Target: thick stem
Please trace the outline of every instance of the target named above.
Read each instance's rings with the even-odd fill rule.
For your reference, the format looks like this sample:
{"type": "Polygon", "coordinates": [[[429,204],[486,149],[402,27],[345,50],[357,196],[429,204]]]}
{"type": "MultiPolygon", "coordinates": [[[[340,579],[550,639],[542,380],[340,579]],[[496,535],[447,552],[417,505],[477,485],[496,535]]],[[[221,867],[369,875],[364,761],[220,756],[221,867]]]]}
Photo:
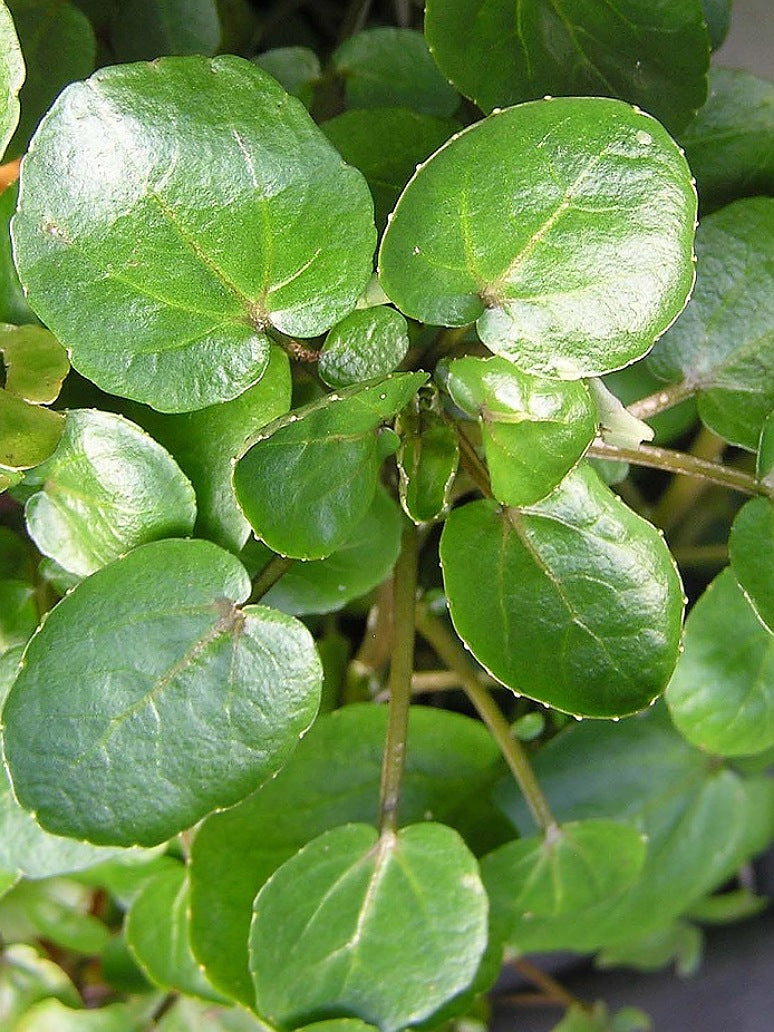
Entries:
{"type": "Polygon", "coordinates": [[[515,778],[538,826],[544,833],[558,826],[537,780],[521,743],[513,737],[509,724],[485,687],[481,685],[462,646],[441,621],[429,615],[423,607],[417,607],[417,628],[421,634],[432,646],[442,661],[452,670],[456,672],[466,693],[494,738],[515,778]]]}
{"type": "Polygon", "coordinates": [[[393,613],[394,638],[388,686],[389,694],[388,723],[382,770],[380,797],[380,833],[384,835],[395,831],[404,769],[414,660],[415,623],[414,619],[417,583],[417,532],[413,525],[407,524],[403,532],[401,552],[395,569],[393,613]]]}
{"type": "Polygon", "coordinates": [[[247,604],[257,604],[270,589],[285,573],[293,563],[293,559],[279,555],[275,555],[258,574],[253,582],[252,591],[247,604]]]}
{"type": "Polygon", "coordinates": [[[637,401],[628,406],[628,411],[637,418],[645,421],[675,406],[694,395],[694,389],[682,384],[669,385],[644,398],[637,401]]]}
{"type": "Polygon", "coordinates": [[[587,452],[588,457],[628,462],[634,464],[662,470],[672,473],[701,478],[706,481],[747,494],[774,498],[774,489],[751,475],[719,463],[708,461],[686,453],[641,444],[640,448],[624,448],[615,446],[596,440],[587,452]]]}

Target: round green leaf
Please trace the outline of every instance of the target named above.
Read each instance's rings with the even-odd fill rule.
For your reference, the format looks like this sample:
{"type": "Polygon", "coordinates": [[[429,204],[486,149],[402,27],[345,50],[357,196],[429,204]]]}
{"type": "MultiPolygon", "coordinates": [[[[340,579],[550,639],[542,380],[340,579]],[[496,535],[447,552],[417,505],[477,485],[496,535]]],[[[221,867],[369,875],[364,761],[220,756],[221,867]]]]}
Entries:
{"type": "Polygon", "coordinates": [[[295,563],[266,594],[261,601],[292,615],[326,613],[340,609],[351,600],[362,596],[385,580],[396,562],[400,548],[402,521],[398,507],[386,491],[378,485],[371,507],[344,546],[325,559],[314,562],[295,563]]]}
{"type": "Polygon", "coordinates": [[[493,494],[499,501],[512,506],[529,505],[545,497],[580,460],[596,433],[597,413],[586,385],[578,381],[555,381],[523,373],[511,363],[501,358],[485,359],[466,357],[451,362],[444,377],[444,385],[454,401],[463,411],[479,417],[493,494]]]}
{"type": "Polygon", "coordinates": [[[65,428],[65,419],[62,414],[25,401],[5,390],[0,388],[0,466],[6,467],[5,472],[35,467],[48,458],[56,448],[65,428]]]}
{"type": "Polygon", "coordinates": [[[425,160],[444,143],[460,126],[450,119],[441,119],[400,108],[374,108],[347,111],[324,123],[321,129],[346,161],[360,170],[365,177],[374,199],[376,224],[380,231],[384,229],[387,219],[404,187],[415,171],[417,164],[425,160]]]}
{"type": "Polygon", "coordinates": [[[380,427],[405,405],[428,376],[424,373],[403,373],[363,386],[342,389],[275,421],[263,431],[235,467],[233,481],[238,502],[258,537],[276,553],[302,559],[322,559],[344,546],[366,514],[374,496],[381,462],[398,443],[391,431],[380,433],[380,427]]]}
{"type": "Polygon", "coordinates": [[[268,363],[270,327],[300,338],[322,334],[353,308],[371,273],[374,234],[370,196],[361,174],[345,165],[300,104],[255,64],[233,57],[205,58],[189,57],[108,68],[63,93],[40,127],[22,173],[19,210],[13,224],[17,264],[35,310],[70,351],[74,366],[105,390],[148,403],[161,411],[189,411],[234,398],[260,378],[268,363]]]}
{"type": "MultiPolygon", "coordinates": [[[[377,812],[387,716],[386,708],[369,704],[349,705],[319,719],[279,775],[235,808],[208,816],[198,830],[191,853],[192,913],[191,937],[193,950],[210,980],[223,991],[251,1006],[255,999],[248,968],[247,945],[253,898],[272,873],[311,839],[343,823],[373,820],[377,812]]],[[[441,709],[412,706],[400,814],[402,824],[431,819],[454,825],[478,853],[512,837],[512,830],[490,801],[491,788],[500,775],[497,747],[481,722],[441,709]]]]}
{"type": "Polygon", "coordinates": [[[58,396],[63,382],[69,370],[69,363],[65,349],[48,330],[38,326],[18,326],[0,323],[0,350],[5,368],[5,390],[32,403],[41,404],[51,404],[58,396]]]}
{"type": "Polygon", "coordinates": [[[680,636],[683,598],[676,567],[658,531],[626,507],[588,467],[578,467],[545,501],[522,511],[502,508],[490,500],[475,501],[453,511],[445,524],[439,548],[450,612],[456,631],[485,669],[514,691],[575,715],[622,716],[642,708],[663,691],[674,669],[680,636]]]}
{"type": "Polygon", "coordinates": [[[3,963],[0,969],[0,1027],[15,1031],[19,1019],[36,1001],[53,997],[73,1006],[78,1006],[81,1001],[76,988],[60,966],[41,954],[31,945],[18,943],[5,946],[3,953],[3,963]]]}
{"type": "Polygon", "coordinates": [[[710,72],[708,101],[681,136],[689,164],[696,178],[702,211],[711,211],[740,197],[774,193],[774,84],[743,71],[714,67],[710,72]]]}
{"type": "Polygon", "coordinates": [[[524,838],[508,843],[487,856],[482,863],[482,878],[490,899],[496,922],[506,928],[507,941],[518,948],[520,928],[535,921],[572,916],[625,890],[638,879],[645,859],[646,850],[644,837],[634,826],[609,820],[591,819],[564,824],[550,829],[544,836],[524,838]]]}
{"type": "Polygon", "coordinates": [[[432,1014],[440,1005],[467,987],[473,979],[487,942],[487,903],[474,858],[455,831],[441,824],[413,825],[396,834],[388,832],[379,837],[375,828],[354,824],[336,828],[309,843],[275,873],[256,896],[250,936],[250,957],[258,1012],[274,1024],[300,1024],[320,1014],[323,1008],[355,1015],[387,1032],[395,1032],[432,1014]]]}
{"type": "Polygon", "coordinates": [[[288,93],[299,98],[307,108],[311,107],[315,86],[322,76],[321,64],[315,52],[307,47],[299,46],[286,46],[272,49],[256,56],[254,60],[257,65],[275,77],[288,93]]]}
{"type": "Polygon", "coordinates": [[[249,535],[250,527],[237,504],[232,484],[232,470],[234,462],[256,431],[288,411],[291,403],[291,383],[290,366],[287,353],[273,345],[267,368],[260,381],[233,400],[188,413],[162,414],[145,407],[131,406],[128,413],[170,451],[193,485],[197,499],[196,533],[231,551],[240,552],[249,535]]]}
{"type": "MultiPolygon", "coordinates": [[[[221,1008],[181,996],[154,1026],[154,1032],[196,1032],[273,1032],[266,1025],[242,1008],[221,1008]]],[[[350,1032],[371,1032],[357,1022],[346,1022],[354,1026],[350,1032]]],[[[348,1032],[343,1027],[340,1032],[348,1032]]]]}
{"type": "Polygon", "coordinates": [[[15,1027],[13,1032],[142,1032],[147,1026],[148,1013],[142,1013],[141,1004],[146,1012],[149,1004],[141,998],[134,1005],[123,1003],[114,1003],[94,1009],[71,1008],[55,998],[41,1001],[28,1010],[15,1027]]]}
{"type": "Polygon", "coordinates": [[[91,73],[95,66],[96,44],[94,33],[88,18],[73,4],[64,0],[8,0],[7,5],[13,17],[27,68],[26,80],[20,94],[21,112],[18,128],[11,142],[6,158],[17,157],[25,151],[29,140],[40,120],[57,96],[66,85],[91,73]]]}
{"type": "Polygon", "coordinates": [[[438,69],[430,54],[422,33],[408,28],[378,27],[360,32],[346,40],[334,53],[332,60],[337,73],[344,78],[347,105],[354,108],[374,108],[399,107],[430,115],[445,117],[452,115],[459,106],[461,98],[438,69]]]}
{"type": "Polygon", "coordinates": [[[774,507],[771,501],[761,498],[750,500],[739,512],[732,527],[729,539],[731,565],[738,581],[758,616],[774,634],[774,507]]]}
{"type": "Polygon", "coordinates": [[[1,579],[0,584],[0,656],[16,646],[25,644],[37,627],[39,616],[34,586],[24,581],[19,580],[1,579]]]}
{"type": "Polygon", "coordinates": [[[663,380],[680,383],[697,394],[700,416],[707,426],[724,439],[753,451],[757,450],[763,422],[774,407],[774,198],[742,199],[703,219],[696,235],[697,267],[696,289],[685,311],[647,359],[654,372],[663,380]]]}
{"type": "Polygon", "coordinates": [[[19,104],[18,95],[24,81],[26,72],[25,65],[13,20],[5,3],[0,3],[0,84],[0,157],[1,159],[19,121],[19,104]]]}
{"type": "Polygon", "coordinates": [[[10,233],[10,221],[16,209],[18,190],[18,184],[14,183],[0,192],[0,321],[17,325],[32,324],[37,320],[26,300],[12,256],[10,233]]]}
{"type": "Polygon", "coordinates": [[[210,810],[240,801],[280,768],[317,712],[322,672],[310,634],[297,620],[263,607],[236,608],[251,592],[248,577],[236,558],[206,542],[169,540],[144,545],[87,578],[53,609],[28,647],[24,664],[4,710],[6,756],[18,799],[47,830],[103,844],[154,844],[193,824],[210,810]]]}
{"type": "Polygon", "coordinates": [[[427,0],[425,30],[431,52],[441,68],[458,89],[485,110],[547,95],[586,95],[621,98],[639,104],[673,130],[682,128],[705,100],[710,46],[700,0],[630,0],[615,7],[592,0],[576,0],[571,4],[545,0],[427,0]]]}
{"type": "Polygon", "coordinates": [[[685,650],[681,655],[666,694],[671,715],[678,729],[692,743],[710,752],[731,756],[759,753],[774,745],[774,634],[762,623],[730,570],[724,570],[696,603],[687,619],[684,640],[685,650]]]}
{"type": "Polygon", "coordinates": [[[602,374],[641,357],[684,307],[693,281],[692,244],[697,200],[685,159],[662,127],[650,117],[618,101],[585,97],[541,101],[499,111],[457,135],[418,170],[400,198],[382,242],[378,268],[386,295],[407,315],[432,324],[455,326],[477,321],[480,338],[493,351],[529,372],[566,379],[602,374]]]}
{"type": "Polygon", "coordinates": [[[126,918],[126,938],[132,955],[150,980],[164,989],[210,1000],[222,1001],[223,997],[216,993],[203,974],[191,953],[188,934],[189,890],[185,867],[178,863],[158,873],[149,881],[132,903],[126,918]]]}
{"type": "Polygon", "coordinates": [[[399,494],[402,507],[411,520],[417,524],[433,521],[446,514],[450,506],[450,495],[457,471],[459,458],[459,446],[456,429],[442,414],[437,393],[434,389],[418,393],[396,422],[396,431],[401,435],[401,443],[397,456],[400,479],[399,494]]]}
{"type": "Polygon", "coordinates": [[[121,0],[112,23],[111,39],[116,57],[121,61],[151,60],[164,55],[209,55],[215,52],[220,41],[220,25],[215,0],[121,0]]]}
{"type": "Polygon", "coordinates": [[[405,318],[392,308],[379,306],[353,312],[331,330],[320,353],[319,362],[320,377],[331,387],[343,387],[384,376],[394,371],[406,355],[409,345],[408,330],[405,318]]]}
{"type": "Polygon", "coordinates": [[[28,532],[40,551],[70,572],[84,577],[141,544],[160,538],[190,535],[197,514],[193,489],[170,455],[141,429],[119,415],[93,410],[75,410],[67,412],[64,434],[53,456],[26,476],[26,484],[38,490],[29,497],[25,509],[28,532]]]}

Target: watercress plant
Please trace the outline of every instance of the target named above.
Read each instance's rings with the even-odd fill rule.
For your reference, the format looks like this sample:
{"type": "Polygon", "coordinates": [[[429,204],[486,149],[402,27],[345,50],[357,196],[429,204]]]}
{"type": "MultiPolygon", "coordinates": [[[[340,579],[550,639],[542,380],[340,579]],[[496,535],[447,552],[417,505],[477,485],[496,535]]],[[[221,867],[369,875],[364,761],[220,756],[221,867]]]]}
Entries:
{"type": "Polygon", "coordinates": [[[696,966],[701,922],[746,915],[762,905],[736,873],[774,839],[774,786],[765,773],[774,747],[774,131],[768,83],[708,63],[728,24],[728,3],[596,4],[444,2],[345,5],[14,0],[0,4],[0,136],[6,152],[0,201],[0,521],[0,685],[4,770],[0,779],[0,1024],[14,1030],[250,1029],[388,1032],[486,1021],[488,997],[505,961],[566,1010],[557,1031],[648,1029],[644,1013],[575,1000],[524,955],[561,950],[597,953],[601,963],[696,966]]]}

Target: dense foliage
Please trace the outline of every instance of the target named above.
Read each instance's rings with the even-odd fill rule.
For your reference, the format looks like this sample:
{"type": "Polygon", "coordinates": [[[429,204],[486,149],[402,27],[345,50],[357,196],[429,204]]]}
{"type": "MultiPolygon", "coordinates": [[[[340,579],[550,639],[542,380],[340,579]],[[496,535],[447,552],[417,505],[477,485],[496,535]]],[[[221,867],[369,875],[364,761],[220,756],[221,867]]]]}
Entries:
{"type": "Polygon", "coordinates": [[[736,919],[764,905],[741,872],[774,838],[774,566],[774,85],[709,63],[729,24],[725,0],[622,0],[618,3],[484,0],[336,4],[194,0],[11,0],[0,4],[0,143],[6,150],[0,206],[0,682],[4,767],[0,780],[0,1027],[19,1032],[229,1030],[360,1032],[486,1025],[489,994],[504,962],[515,963],[559,1007],[557,1032],[623,1032],[651,1027],[642,1012],[571,1000],[522,957],[562,949],[595,953],[600,964],[696,967],[703,923],[736,919]]]}

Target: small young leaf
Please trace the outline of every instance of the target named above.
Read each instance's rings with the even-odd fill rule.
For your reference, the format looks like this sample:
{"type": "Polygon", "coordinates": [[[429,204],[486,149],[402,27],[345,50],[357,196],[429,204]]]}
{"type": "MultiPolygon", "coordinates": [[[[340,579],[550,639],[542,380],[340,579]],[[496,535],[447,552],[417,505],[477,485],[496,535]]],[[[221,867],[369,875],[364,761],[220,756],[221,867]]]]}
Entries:
{"type": "Polygon", "coordinates": [[[380,280],[386,293],[406,315],[437,325],[460,326],[476,320],[482,341],[493,351],[532,373],[570,379],[605,373],[641,357],[684,307],[693,279],[692,246],[696,201],[688,167],[676,145],[654,119],[618,101],[587,97],[539,101],[498,112],[460,133],[420,168],[403,193],[382,241],[379,259],[380,280]]]}
{"type": "Polygon", "coordinates": [[[319,370],[321,379],[331,387],[344,387],[385,376],[395,370],[408,352],[409,343],[406,319],[392,308],[380,306],[354,311],[331,330],[320,353],[319,370]]]}
{"type": "Polygon", "coordinates": [[[324,123],[321,129],[346,161],[362,172],[372,193],[375,207],[375,220],[379,231],[383,230],[399,196],[418,165],[444,144],[459,127],[458,123],[448,119],[441,119],[400,108],[376,108],[367,110],[357,109],[345,112],[324,123]]]}
{"type": "Polygon", "coordinates": [[[651,368],[663,380],[680,383],[697,393],[700,416],[707,426],[725,440],[756,451],[763,423],[774,406],[774,198],[753,198],[737,201],[703,220],[695,236],[698,261],[696,289],[684,313],[662,339],[647,360],[651,368]]]}
{"type": "Polygon", "coordinates": [[[29,403],[5,390],[0,388],[0,467],[5,467],[4,472],[33,468],[44,461],[54,452],[65,429],[65,419],[62,414],[34,404],[29,403]]]}
{"type": "Polygon", "coordinates": [[[144,545],[92,575],[57,605],[27,649],[24,666],[11,691],[4,712],[6,756],[17,796],[47,830],[103,844],[155,844],[188,827],[217,806],[229,806],[246,796],[281,767],[317,713],[322,673],[310,634],[297,620],[261,606],[236,608],[249,595],[250,584],[244,569],[233,556],[204,541],[168,540],[144,545]]]}
{"type": "Polygon", "coordinates": [[[731,530],[729,541],[730,560],[736,578],[760,619],[774,634],[774,507],[771,501],[762,498],[750,500],[738,513],[731,530]]]}
{"type": "Polygon", "coordinates": [[[147,883],[130,907],[126,921],[126,937],[131,952],[147,976],[161,988],[209,1000],[223,1001],[223,997],[216,993],[199,968],[190,950],[188,931],[189,916],[189,889],[185,866],[176,864],[159,873],[147,883]]]}
{"type": "Polygon", "coordinates": [[[69,370],[69,363],[65,349],[48,330],[38,326],[18,326],[0,323],[0,351],[5,368],[5,390],[29,402],[37,404],[51,404],[58,396],[63,382],[69,370]]]}
{"type": "Polygon", "coordinates": [[[114,1003],[95,1009],[76,1009],[68,1006],[56,999],[48,999],[37,1003],[27,1011],[14,1028],[14,1032],[143,1032],[151,1015],[145,1012],[149,1010],[147,1002],[141,997],[134,1004],[122,1003],[114,1003]]]}
{"type": "Polygon", "coordinates": [[[396,430],[402,438],[397,457],[400,480],[399,488],[401,504],[407,515],[417,524],[433,521],[445,515],[450,507],[450,493],[458,467],[459,449],[456,429],[442,416],[436,390],[418,393],[396,422],[396,430]]]}
{"type": "MultiPolygon", "coordinates": [[[[730,570],[723,570],[695,605],[687,618],[684,639],[685,650],[681,655],[666,694],[672,718],[680,732],[692,743],[709,752],[730,756],[762,752],[774,744],[774,634],[762,623],[730,570]]],[[[772,585],[768,582],[769,600],[772,585]]]]}
{"type": "MultiPolygon", "coordinates": [[[[163,1016],[154,1027],[154,1032],[208,1032],[273,1032],[266,1025],[242,1008],[219,1008],[182,996],[163,1016]]],[[[370,1032],[369,1028],[356,1021],[336,1022],[342,1026],[340,1032],[370,1032]],[[350,1025],[351,1029],[344,1027],[350,1025]]]]}
{"type": "Polygon", "coordinates": [[[4,1],[0,6],[0,72],[0,159],[2,157],[18,123],[20,110],[18,96],[26,75],[25,63],[12,17],[4,1]]]}
{"type": "MultiPolygon", "coordinates": [[[[385,580],[396,562],[400,548],[402,525],[400,510],[384,488],[378,485],[371,507],[345,544],[326,559],[293,565],[261,600],[265,603],[291,615],[323,613],[336,611],[353,599],[360,597],[385,580]]],[[[266,561],[272,557],[267,549],[266,561]]]]}
{"type": "Polygon", "coordinates": [[[703,936],[700,929],[683,920],[676,920],[663,928],[644,936],[620,942],[600,952],[594,963],[600,968],[627,967],[646,972],[658,971],[673,963],[678,973],[685,977],[695,973],[700,964],[703,950],[703,936]]]}
{"type": "Polygon", "coordinates": [[[458,107],[462,98],[439,71],[429,52],[422,33],[408,28],[378,27],[360,32],[346,40],[333,54],[333,65],[339,75],[344,78],[346,102],[350,108],[405,108],[429,115],[444,117],[452,115],[458,107]]]}
{"type": "Polygon", "coordinates": [[[619,98],[640,104],[674,131],[683,127],[705,100],[710,45],[699,0],[670,0],[668,4],[637,1],[613,7],[586,0],[567,5],[538,0],[515,4],[508,0],[427,0],[425,30],[431,51],[443,72],[466,95],[483,109],[551,95],[588,95],[619,98]]]}
{"type": "Polygon", "coordinates": [[[28,498],[25,509],[28,532],[41,552],[70,572],[84,577],[139,545],[160,538],[190,535],[197,511],[192,486],[169,454],[129,420],[111,413],[78,409],[67,412],[64,435],[52,457],[29,473],[24,484],[39,489],[28,498]]]}
{"type": "Polygon", "coordinates": [[[708,100],[680,137],[690,166],[696,178],[702,212],[710,212],[740,197],[770,194],[774,192],[774,84],[743,71],[717,67],[710,71],[708,100]]]}
{"type": "Polygon", "coordinates": [[[258,1012],[274,1024],[301,1024],[324,1009],[356,1014],[386,1032],[394,1032],[431,1015],[439,1006],[471,984],[487,942],[487,903],[475,860],[455,831],[443,825],[428,823],[381,835],[366,825],[351,824],[333,829],[308,844],[274,873],[256,897],[250,936],[250,957],[258,1012]]]}
{"type": "Polygon", "coordinates": [[[682,589],[675,565],[658,531],[626,507],[587,467],[580,466],[543,502],[525,510],[503,509],[490,500],[474,501],[454,510],[446,522],[439,547],[451,616],[457,632],[486,670],[514,691],[566,712],[592,716],[623,716],[642,708],[664,690],[675,665],[681,629],[682,589]]]}
{"type": "Polygon", "coordinates": [[[268,363],[270,326],[292,336],[309,337],[325,332],[353,308],[370,275],[374,238],[371,198],[361,174],[344,163],[297,100],[290,98],[271,76],[249,62],[226,56],[210,60],[191,56],[108,68],[64,92],[44,120],[22,173],[19,211],[12,224],[17,264],[34,309],[71,351],[73,366],[104,389],[167,411],[189,411],[234,398],[260,379],[268,363]],[[76,292],[81,304],[69,303],[76,292]]]}
{"type": "Polygon", "coordinates": [[[212,0],[121,0],[112,24],[111,38],[115,54],[119,61],[133,61],[150,60],[166,55],[212,55],[218,47],[220,39],[220,27],[216,2],[212,0]]]}
{"type": "Polygon", "coordinates": [[[546,496],[580,460],[595,435],[598,413],[584,382],[550,380],[524,373],[505,359],[464,357],[450,363],[444,376],[444,385],[454,401],[463,411],[479,417],[494,497],[506,505],[520,506],[533,504],[546,496]]]}
{"type": "Polygon", "coordinates": [[[369,509],[376,489],[379,468],[388,451],[383,450],[385,443],[393,452],[398,441],[393,437],[381,442],[380,427],[405,406],[427,377],[426,373],[401,373],[368,385],[343,389],[275,421],[264,430],[234,468],[234,486],[238,502],[258,537],[276,553],[302,559],[322,559],[344,546],[369,509]]]}
{"type": "Polygon", "coordinates": [[[287,46],[269,50],[256,56],[254,60],[257,65],[276,78],[287,92],[301,100],[305,107],[311,108],[315,86],[321,77],[322,71],[319,59],[313,50],[300,46],[287,46]]]}

